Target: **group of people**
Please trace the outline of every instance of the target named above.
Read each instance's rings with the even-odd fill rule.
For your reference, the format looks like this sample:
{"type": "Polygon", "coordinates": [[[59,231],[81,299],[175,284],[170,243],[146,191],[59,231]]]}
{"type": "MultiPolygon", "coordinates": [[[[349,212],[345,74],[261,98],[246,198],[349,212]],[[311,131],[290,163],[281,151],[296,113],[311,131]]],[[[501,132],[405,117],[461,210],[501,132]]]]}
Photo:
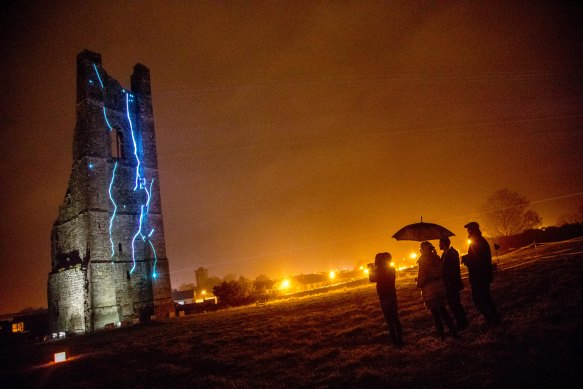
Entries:
{"type": "MultiPolygon", "coordinates": [[[[418,261],[418,268],[417,287],[421,289],[421,293],[425,306],[431,312],[439,338],[445,339],[444,322],[452,336],[457,337],[459,331],[468,327],[468,320],[460,299],[460,292],[464,287],[461,277],[459,252],[451,246],[450,239],[446,237],[439,240],[439,247],[443,252],[440,258],[435,248],[429,241],[421,242],[420,247],[421,256],[418,261]],[[448,305],[453,314],[453,320],[447,310],[448,305]]],[[[490,292],[490,285],[493,280],[492,258],[489,244],[483,236],[477,222],[470,222],[464,226],[468,232],[468,237],[471,242],[467,254],[461,257],[461,263],[466,266],[468,270],[473,302],[478,310],[484,317],[488,326],[494,326],[501,322],[490,292]]],[[[397,298],[395,285],[396,275],[394,267],[390,266],[392,258],[388,252],[377,254],[375,258],[374,271],[369,272],[369,278],[371,282],[375,282],[381,308],[389,329],[389,334],[394,345],[399,346],[403,345],[402,327],[399,319],[397,298]]]]}

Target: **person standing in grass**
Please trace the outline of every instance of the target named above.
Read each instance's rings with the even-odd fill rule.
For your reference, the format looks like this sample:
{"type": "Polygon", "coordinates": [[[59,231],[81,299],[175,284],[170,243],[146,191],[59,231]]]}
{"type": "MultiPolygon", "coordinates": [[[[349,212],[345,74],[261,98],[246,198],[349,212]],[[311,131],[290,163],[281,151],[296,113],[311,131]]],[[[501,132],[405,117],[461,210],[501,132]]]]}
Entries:
{"type": "Polygon", "coordinates": [[[441,339],[445,338],[443,322],[447,325],[451,334],[456,338],[458,335],[457,330],[451,318],[446,309],[447,302],[446,297],[446,292],[443,275],[443,268],[441,260],[432,244],[428,240],[420,243],[421,256],[418,261],[419,270],[418,268],[417,287],[421,289],[422,297],[426,307],[431,312],[438,334],[441,339]]]}
{"type": "Polygon", "coordinates": [[[446,237],[439,240],[439,247],[443,252],[441,259],[443,267],[443,272],[446,289],[446,294],[447,304],[453,312],[456,322],[457,329],[460,330],[464,329],[468,327],[468,323],[465,310],[461,304],[460,296],[460,292],[464,287],[460,271],[460,263],[458,251],[451,247],[450,238],[446,237]]]}
{"type": "Polygon", "coordinates": [[[468,267],[469,279],[472,291],[472,298],[476,307],[485,318],[487,326],[494,326],[500,324],[500,319],[495,305],[491,296],[490,285],[493,281],[493,274],[491,250],[487,241],[483,236],[481,231],[477,222],[470,222],[464,226],[468,232],[468,237],[471,241],[467,254],[462,257],[462,263],[468,267]]]}
{"type": "Polygon", "coordinates": [[[395,283],[396,279],[396,274],[395,269],[391,265],[392,258],[391,254],[386,252],[376,254],[375,259],[374,267],[369,267],[369,280],[376,283],[376,288],[380,303],[381,309],[385,318],[389,330],[389,334],[394,345],[398,347],[404,344],[402,336],[402,329],[398,313],[398,307],[395,283]]]}

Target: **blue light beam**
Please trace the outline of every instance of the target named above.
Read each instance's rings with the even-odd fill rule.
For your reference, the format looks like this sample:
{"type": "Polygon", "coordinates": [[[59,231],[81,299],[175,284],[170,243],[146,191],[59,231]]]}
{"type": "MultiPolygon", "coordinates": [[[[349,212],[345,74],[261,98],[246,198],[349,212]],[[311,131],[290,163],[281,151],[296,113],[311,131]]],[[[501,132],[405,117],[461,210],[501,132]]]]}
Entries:
{"type": "Polygon", "coordinates": [[[156,251],[154,247],[154,246],[150,240],[148,240],[148,242],[150,245],[154,254],[154,257],[155,259],[153,267],[152,276],[154,279],[157,278],[156,266],[157,264],[157,256],[156,251]]]}
{"type": "Polygon", "coordinates": [[[134,191],[137,190],[138,186],[138,180],[140,176],[139,172],[140,164],[140,160],[138,156],[137,144],[136,141],[134,133],[133,126],[130,116],[129,103],[129,98],[130,94],[126,92],[126,106],[127,116],[130,127],[132,138],[134,149],[134,154],[137,162],[135,183],[134,190],[134,191]]]}
{"type": "Polygon", "coordinates": [[[111,244],[111,254],[112,260],[113,262],[114,250],[114,245],[112,237],[112,228],[114,219],[116,215],[117,210],[117,206],[113,198],[112,193],[112,189],[115,177],[115,175],[118,163],[116,161],[115,163],[109,188],[109,196],[111,201],[114,206],[114,210],[112,215],[110,219],[109,231],[109,235],[111,244]]]}
{"type": "Polygon", "coordinates": [[[106,112],[106,109],[104,105],[103,109],[103,113],[105,121],[109,129],[109,131],[112,131],[112,127],[108,120],[106,112]]]}
{"type": "Polygon", "coordinates": [[[149,192],[148,189],[147,190],[146,186],[144,186],[144,190],[146,191],[147,197],[147,201],[146,203],[147,211],[145,212],[149,213],[149,207],[151,199],[152,188],[155,178],[153,178],[151,182],[149,188],[149,192]]]}
{"type": "Polygon", "coordinates": [[[93,67],[100,83],[101,84],[101,88],[104,89],[104,85],[99,73],[96,65],[94,64],[93,63],[93,67]]]}
{"type": "Polygon", "coordinates": [[[136,267],[135,250],[135,241],[138,236],[142,236],[142,231],[141,233],[142,227],[144,209],[145,205],[141,205],[141,211],[139,223],[139,228],[132,240],[132,257],[133,265],[130,271],[131,275],[134,271],[136,267]]]}

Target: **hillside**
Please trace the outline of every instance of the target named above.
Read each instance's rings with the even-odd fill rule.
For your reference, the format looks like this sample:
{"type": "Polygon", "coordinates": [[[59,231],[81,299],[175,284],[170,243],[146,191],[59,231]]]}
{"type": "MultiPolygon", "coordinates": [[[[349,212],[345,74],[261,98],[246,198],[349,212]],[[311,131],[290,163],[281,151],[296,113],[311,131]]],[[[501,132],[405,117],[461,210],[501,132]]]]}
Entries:
{"type": "Polygon", "coordinates": [[[583,276],[583,239],[526,248],[500,258],[492,293],[503,317],[503,325],[493,330],[486,331],[470,300],[469,284],[462,292],[462,300],[470,317],[470,328],[462,332],[461,338],[441,341],[436,338],[429,312],[425,310],[411,278],[398,279],[398,296],[406,346],[400,349],[391,347],[373,284],[313,296],[162,321],[57,341],[2,349],[0,353],[2,387],[185,387],[426,387],[580,387],[583,383],[583,276]],[[65,350],[72,359],[62,364],[49,363],[54,352],[65,350]]]}

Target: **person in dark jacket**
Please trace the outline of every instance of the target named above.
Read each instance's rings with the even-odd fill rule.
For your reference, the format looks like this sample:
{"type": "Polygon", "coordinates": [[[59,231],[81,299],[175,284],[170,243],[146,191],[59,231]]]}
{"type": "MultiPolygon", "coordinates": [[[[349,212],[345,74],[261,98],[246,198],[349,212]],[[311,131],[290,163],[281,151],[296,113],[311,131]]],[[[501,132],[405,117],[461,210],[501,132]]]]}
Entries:
{"type": "Polygon", "coordinates": [[[500,323],[500,319],[495,305],[491,296],[490,285],[493,281],[492,258],[489,244],[483,236],[479,228],[479,224],[475,222],[470,222],[464,226],[468,232],[468,237],[471,242],[467,254],[462,257],[462,262],[468,269],[470,283],[472,291],[472,298],[476,307],[484,317],[489,327],[500,323]]]}
{"type": "Polygon", "coordinates": [[[465,310],[461,304],[460,297],[460,292],[464,287],[460,271],[460,265],[459,254],[457,250],[450,246],[451,244],[450,239],[446,237],[439,240],[439,247],[443,252],[441,259],[443,268],[443,272],[446,289],[447,304],[453,312],[456,322],[457,329],[460,330],[464,329],[468,327],[468,323],[465,310]]]}
{"type": "Polygon", "coordinates": [[[370,282],[376,282],[376,288],[381,308],[389,330],[389,334],[394,345],[399,346],[403,346],[402,329],[398,314],[398,308],[395,284],[396,278],[395,268],[391,266],[392,257],[390,253],[384,252],[376,254],[374,267],[369,269],[369,278],[370,282]]]}
{"type": "Polygon", "coordinates": [[[419,270],[418,268],[417,286],[421,291],[423,300],[427,309],[431,311],[439,337],[443,339],[445,336],[443,322],[445,323],[454,337],[458,336],[456,328],[452,319],[446,309],[447,302],[446,297],[446,291],[443,276],[443,268],[440,257],[437,254],[433,245],[429,241],[425,241],[420,244],[421,255],[418,261],[419,270]]]}

